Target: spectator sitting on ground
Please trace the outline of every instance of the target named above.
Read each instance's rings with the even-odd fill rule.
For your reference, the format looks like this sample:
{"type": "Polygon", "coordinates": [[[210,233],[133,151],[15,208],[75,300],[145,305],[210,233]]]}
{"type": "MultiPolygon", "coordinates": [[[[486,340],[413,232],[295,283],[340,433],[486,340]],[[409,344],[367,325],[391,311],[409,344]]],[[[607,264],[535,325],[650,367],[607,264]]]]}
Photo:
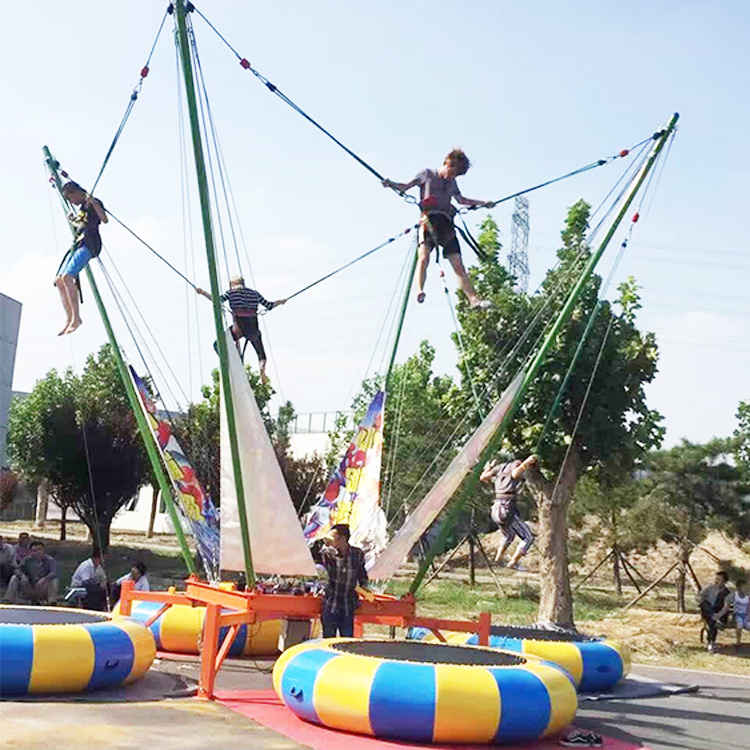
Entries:
{"type": "Polygon", "coordinates": [[[82,588],[86,590],[86,594],[82,599],[82,608],[100,611],[106,610],[107,600],[107,578],[102,564],[103,560],[103,553],[94,546],[91,557],[81,562],[74,572],[71,581],[71,588],[82,588]]]}
{"type": "Polygon", "coordinates": [[[725,571],[716,571],[714,584],[703,589],[699,595],[699,601],[700,611],[707,630],[707,648],[710,654],[714,652],[718,630],[720,625],[726,626],[728,618],[728,611],[724,606],[731,592],[727,585],[728,577],[725,571]]]}
{"type": "Polygon", "coordinates": [[[15,554],[14,547],[10,544],[6,542],[4,537],[0,536],[0,587],[5,588],[13,575],[15,568],[15,554]]]}
{"type": "Polygon", "coordinates": [[[55,604],[58,595],[57,568],[56,561],[49,555],[45,553],[44,543],[40,541],[33,541],[29,546],[30,552],[17,567],[16,571],[10,580],[6,594],[7,601],[13,604],[22,604],[27,601],[36,604],[55,604]]]}
{"type": "Polygon", "coordinates": [[[141,561],[136,561],[132,564],[130,572],[117,579],[113,587],[113,601],[119,600],[122,584],[127,581],[134,581],[134,590],[141,591],[150,591],[150,584],[147,574],[147,566],[141,561]]]}
{"type": "Polygon", "coordinates": [[[30,546],[31,542],[29,534],[26,532],[21,532],[18,537],[18,542],[14,550],[15,562],[16,566],[20,565],[30,553],[30,546]]]}

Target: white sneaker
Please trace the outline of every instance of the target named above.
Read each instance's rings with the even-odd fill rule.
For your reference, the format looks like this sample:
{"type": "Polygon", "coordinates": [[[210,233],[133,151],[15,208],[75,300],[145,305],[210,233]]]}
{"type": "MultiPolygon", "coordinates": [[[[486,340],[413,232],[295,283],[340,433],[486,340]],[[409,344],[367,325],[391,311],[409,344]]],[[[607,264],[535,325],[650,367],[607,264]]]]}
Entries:
{"type": "Polygon", "coordinates": [[[713,654],[715,651],[715,647],[713,643],[709,643],[707,647],[707,652],[713,654]]]}

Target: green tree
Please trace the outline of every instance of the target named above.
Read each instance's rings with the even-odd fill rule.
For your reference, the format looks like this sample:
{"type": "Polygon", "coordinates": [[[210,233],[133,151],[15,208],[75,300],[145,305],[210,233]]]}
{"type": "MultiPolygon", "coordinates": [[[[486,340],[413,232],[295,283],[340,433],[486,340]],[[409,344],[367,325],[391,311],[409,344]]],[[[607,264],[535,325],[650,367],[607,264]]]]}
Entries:
{"type": "Polygon", "coordinates": [[[678,611],[686,612],[685,589],[690,555],[695,546],[701,543],[712,528],[735,533],[748,534],[747,521],[750,505],[747,498],[748,486],[742,479],[741,472],[730,459],[735,446],[732,440],[715,439],[705,444],[694,444],[685,440],[670,450],[652,452],[645,465],[646,477],[642,482],[641,496],[634,510],[632,522],[636,537],[644,547],[659,539],[677,543],[679,559],[677,598],[678,611]]]}
{"type": "Polygon", "coordinates": [[[750,482],[750,402],[740,402],[737,414],[738,426],[734,433],[735,441],[735,450],[734,454],[738,465],[750,482]]]}
{"type": "Polygon", "coordinates": [[[95,541],[104,548],[108,548],[111,522],[117,512],[147,480],[147,459],[134,417],[127,401],[110,348],[106,344],[96,356],[90,355],[80,379],[69,370],[63,378],[54,370],[36,384],[28,398],[13,403],[9,423],[9,451],[14,465],[22,475],[32,481],[48,480],[51,493],[63,508],[72,507],[90,530],[95,541]]]}
{"type": "MultiPolygon", "coordinates": [[[[603,477],[627,474],[650,448],[658,446],[662,438],[661,416],[646,405],[644,386],[655,377],[658,354],[654,334],[643,334],[634,325],[638,304],[637,288],[632,280],[621,287],[617,310],[608,302],[599,300],[601,279],[594,274],[584,288],[571,317],[553,343],[543,367],[530,387],[505,439],[504,448],[521,457],[538,452],[542,470],[529,472],[529,485],[536,498],[539,516],[540,590],[539,620],[573,625],[567,544],[568,533],[567,508],[579,477],[595,468],[603,477]],[[564,378],[592,314],[594,319],[568,380],[564,378]],[[554,414],[549,414],[562,383],[566,383],[554,414]]],[[[458,307],[465,348],[460,367],[462,373],[472,372],[475,389],[487,387],[497,398],[537,345],[540,333],[555,316],[591,254],[586,241],[590,207],[582,200],[569,209],[556,268],[549,271],[539,291],[531,295],[515,293],[510,276],[492,257],[470,271],[479,295],[494,301],[494,309],[481,314],[469,310],[466,300],[460,298],[458,307]]],[[[470,408],[473,395],[464,377],[462,409],[470,408]]]]}

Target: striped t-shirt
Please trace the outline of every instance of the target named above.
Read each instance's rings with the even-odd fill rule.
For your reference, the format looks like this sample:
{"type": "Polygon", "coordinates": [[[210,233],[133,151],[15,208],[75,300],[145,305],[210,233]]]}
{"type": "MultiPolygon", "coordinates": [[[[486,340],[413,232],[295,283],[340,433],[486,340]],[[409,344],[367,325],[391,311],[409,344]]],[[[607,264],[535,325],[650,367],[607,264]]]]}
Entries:
{"type": "Polygon", "coordinates": [[[274,308],[274,303],[268,301],[256,290],[245,287],[231,288],[221,296],[222,301],[228,301],[231,309],[234,314],[240,316],[256,316],[259,304],[263,305],[266,309],[270,310],[274,308]]]}

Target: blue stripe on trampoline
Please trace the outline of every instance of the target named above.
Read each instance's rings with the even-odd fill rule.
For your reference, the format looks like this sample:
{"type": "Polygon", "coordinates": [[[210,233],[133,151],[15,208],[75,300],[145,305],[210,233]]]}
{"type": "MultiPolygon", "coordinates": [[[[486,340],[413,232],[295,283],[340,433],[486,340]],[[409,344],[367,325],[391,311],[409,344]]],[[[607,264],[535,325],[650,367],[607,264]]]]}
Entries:
{"type": "MultiPolygon", "coordinates": [[[[523,653],[523,643],[522,639],[510,637],[491,635],[489,639],[489,647],[496,648],[519,653],[523,653]]],[[[478,635],[474,634],[466,642],[467,645],[479,645],[479,640],[478,635]]]]}
{"type": "MultiPolygon", "coordinates": [[[[241,656],[243,653],[247,638],[248,630],[247,624],[242,624],[238,630],[229,651],[229,656],[241,656]]],[[[220,629],[220,643],[222,642],[229,630],[228,626],[220,629]]]]}
{"type": "MultiPolygon", "coordinates": [[[[161,609],[163,605],[159,602],[143,601],[134,601],[132,605],[130,618],[144,624],[161,609]]],[[[157,650],[162,650],[161,635],[160,631],[163,618],[163,615],[148,627],[154,637],[157,650]]]]}
{"type": "Polygon", "coordinates": [[[369,712],[370,723],[376,736],[387,736],[427,743],[432,741],[434,727],[436,695],[435,665],[383,661],[374,676],[370,691],[369,712]]]}
{"type": "Polygon", "coordinates": [[[95,651],[93,671],[86,689],[93,690],[118,684],[125,680],[131,672],[135,656],[135,651],[133,643],[128,633],[115,625],[98,623],[94,625],[84,625],[92,640],[95,651]]]}
{"type": "Polygon", "coordinates": [[[284,702],[301,718],[317,724],[321,723],[314,706],[314,684],[320,669],[330,660],[339,656],[336,652],[313,649],[304,651],[290,660],[285,667],[281,679],[281,689],[284,702]]]}
{"type": "Polygon", "coordinates": [[[585,692],[596,692],[608,689],[622,678],[624,669],[622,658],[617,650],[601,641],[585,642],[577,644],[581,653],[583,665],[583,672],[579,690],[585,692]]]}
{"type": "Polygon", "coordinates": [[[27,693],[33,664],[34,648],[32,626],[1,625],[0,630],[0,696],[7,696],[27,693]]]}
{"type": "Polygon", "coordinates": [[[495,669],[487,667],[488,671],[493,675],[499,688],[501,701],[501,715],[498,730],[494,738],[495,742],[519,741],[533,739],[541,736],[547,727],[551,714],[551,701],[546,687],[541,680],[528,670],[521,667],[495,669]]]}

